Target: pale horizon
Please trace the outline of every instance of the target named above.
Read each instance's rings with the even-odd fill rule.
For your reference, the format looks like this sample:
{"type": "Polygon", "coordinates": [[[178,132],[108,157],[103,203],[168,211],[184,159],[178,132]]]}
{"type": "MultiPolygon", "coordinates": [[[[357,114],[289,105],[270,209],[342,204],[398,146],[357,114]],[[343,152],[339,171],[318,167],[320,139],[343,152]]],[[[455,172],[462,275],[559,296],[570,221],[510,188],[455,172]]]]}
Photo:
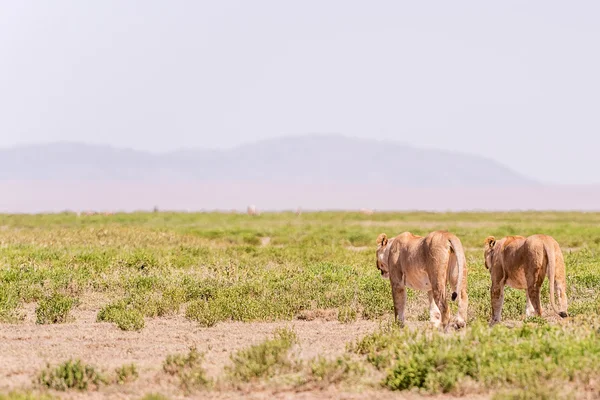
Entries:
{"type": "Polygon", "coordinates": [[[205,2],[84,2],[64,1],[45,4],[26,0],[0,4],[0,108],[0,147],[44,142],[73,141],[150,151],[201,148],[226,148],[269,138],[325,133],[357,137],[394,140],[409,145],[478,155],[497,161],[538,180],[550,183],[587,184],[600,183],[599,134],[600,53],[593,50],[600,41],[600,3],[589,1],[573,3],[546,1],[486,3],[470,1],[424,3],[385,1],[370,3],[346,1],[283,3],[272,0],[205,2]]]}

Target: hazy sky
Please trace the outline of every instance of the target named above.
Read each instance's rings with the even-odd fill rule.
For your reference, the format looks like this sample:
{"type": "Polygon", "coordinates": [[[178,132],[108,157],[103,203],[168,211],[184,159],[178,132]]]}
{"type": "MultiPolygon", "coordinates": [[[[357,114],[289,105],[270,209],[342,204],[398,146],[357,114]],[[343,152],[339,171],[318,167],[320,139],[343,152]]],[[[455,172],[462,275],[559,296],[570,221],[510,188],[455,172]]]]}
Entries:
{"type": "Polygon", "coordinates": [[[62,140],[100,143],[157,151],[186,147],[227,147],[263,138],[310,133],[337,133],[355,136],[394,140],[420,146],[462,151],[488,156],[539,180],[564,183],[600,183],[600,2],[594,1],[331,1],[121,1],[6,1],[0,1],[0,146],[62,140]]]}

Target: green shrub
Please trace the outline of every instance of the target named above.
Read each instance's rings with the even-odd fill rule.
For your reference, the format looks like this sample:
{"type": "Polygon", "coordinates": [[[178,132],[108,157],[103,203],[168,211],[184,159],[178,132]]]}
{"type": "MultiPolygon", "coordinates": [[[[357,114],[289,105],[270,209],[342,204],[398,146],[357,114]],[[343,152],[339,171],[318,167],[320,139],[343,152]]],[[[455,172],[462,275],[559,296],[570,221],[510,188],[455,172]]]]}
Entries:
{"type": "Polygon", "coordinates": [[[41,300],[40,301],[36,309],[36,323],[41,324],[47,324],[64,323],[68,320],[70,311],[76,303],[76,300],[70,297],[57,293],[52,295],[41,300]]]}
{"type": "Polygon", "coordinates": [[[203,300],[197,300],[190,303],[187,308],[185,314],[186,318],[193,321],[197,321],[201,326],[206,327],[210,327],[215,325],[220,319],[219,315],[217,313],[210,305],[207,301],[203,300]]]}
{"type": "Polygon", "coordinates": [[[107,305],[100,310],[97,317],[97,321],[113,322],[121,329],[127,331],[138,331],[144,328],[145,324],[144,317],[139,310],[129,307],[124,302],[120,301],[115,303],[107,305]]]}
{"type": "Polygon", "coordinates": [[[38,377],[38,382],[41,386],[62,391],[69,389],[85,390],[91,388],[96,388],[105,381],[101,374],[97,372],[93,366],[85,365],[79,360],[69,360],[53,368],[48,365],[45,369],[41,371],[38,377]]]}

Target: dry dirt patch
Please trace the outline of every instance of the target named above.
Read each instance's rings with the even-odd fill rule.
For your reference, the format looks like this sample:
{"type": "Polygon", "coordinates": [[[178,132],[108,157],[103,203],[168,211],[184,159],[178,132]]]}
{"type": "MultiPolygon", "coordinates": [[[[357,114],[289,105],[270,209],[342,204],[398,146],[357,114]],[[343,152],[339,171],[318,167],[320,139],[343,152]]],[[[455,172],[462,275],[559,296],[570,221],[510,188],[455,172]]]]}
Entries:
{"type": "MultiPolygon", "coordinates": [[[[75,322],[57,325],[36,325],[32,315],[33,307],[28,307],[25,322],[18,324],[0,324],[0,393],[15,389],[30,388],[37,373],[49,363],[56,364],[71,358],[78,358],[107,372],[112,372],[115,368],[128,363],[136,363],[141,375],[136,382],[121,387],[116,385],[104,387],[98,392],[86,392],[85,396],[91,398],[115,397],[120,398],[137,398],[144,393],[159,392],[177,397],[177,387],[166,381],[160,372],[163,360],[170,354],[187,352],[191,346],[196,346],[200,352],[205,352],[205,366],[209,376],[216,377],[222,374],[224,366],[229,363],[232,352],[270,338],[277,327],[293,327],[300,340],[298,355],[304,360],[319,356],[334,357],[344,352],[346,343],[361,337],[376,329],[379,323],[372,321],[359,321],[349,324],[317,319],[310,321],[289,321],[266,323],[246,323],[236,322],[220,323],[210,328],[203,328],[179,315],[166,318],[148,319],[145,328],[139,332],[127,332],[119,330],[114,324],[96,322],[97,311],[83,310],[74,312],[75,322]]],[[[235,393],[213,393],[209,397],[222,398],[235,397],[235,393]]],[[[75,393],[65,395],[79,397],[83,394],[75,393]]],[[[330,398],[325,392],[321,398],[330,398]]]]}

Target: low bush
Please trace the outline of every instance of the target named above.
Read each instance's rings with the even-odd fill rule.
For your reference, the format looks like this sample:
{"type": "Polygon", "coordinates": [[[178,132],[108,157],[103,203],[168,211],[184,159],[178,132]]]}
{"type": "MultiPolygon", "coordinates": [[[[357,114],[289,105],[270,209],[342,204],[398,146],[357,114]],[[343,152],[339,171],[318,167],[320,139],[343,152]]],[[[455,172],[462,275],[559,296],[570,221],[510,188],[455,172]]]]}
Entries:
{"type": "Polygon", "coordinates": [[[57,366],[53,367],[49,365],[39,373],[37,381],[40,385],[47,388],[63,391],[69,389],[85,390],[90,389],[97,389],[101,383],[105,383],[105,379],[92,365],[85,365],[79,360],[68,360],[57,366]]]}

